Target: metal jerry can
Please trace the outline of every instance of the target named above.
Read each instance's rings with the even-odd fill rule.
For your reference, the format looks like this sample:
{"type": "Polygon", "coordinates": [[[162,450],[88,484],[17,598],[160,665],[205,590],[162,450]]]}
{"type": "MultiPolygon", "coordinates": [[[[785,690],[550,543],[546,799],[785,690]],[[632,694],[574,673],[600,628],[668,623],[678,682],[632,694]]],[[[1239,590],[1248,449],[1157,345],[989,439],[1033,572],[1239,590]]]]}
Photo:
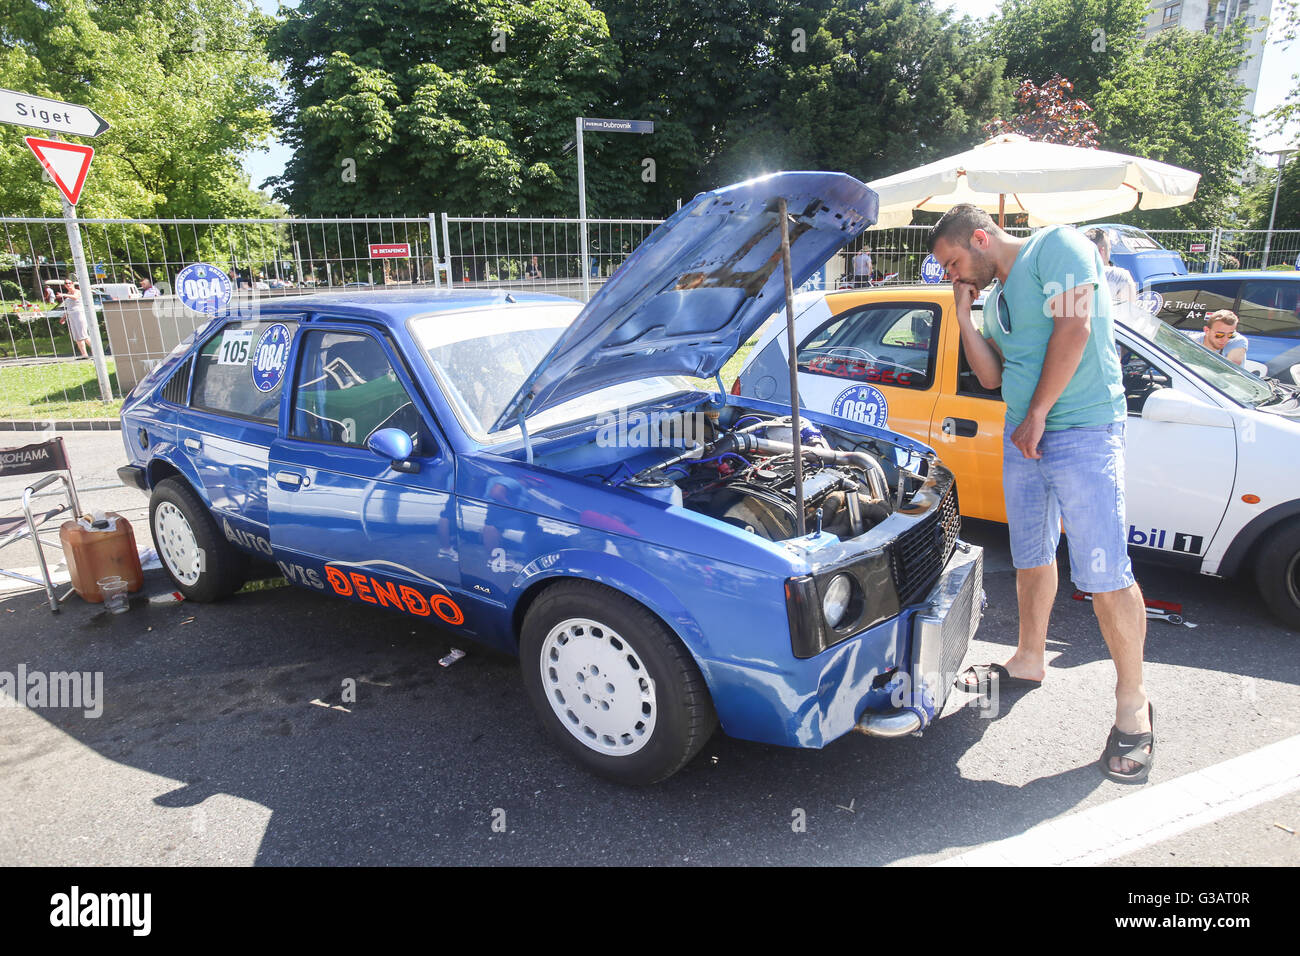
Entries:
{"type": "Polygon", "coordinates": [[[115,512],[98,513],[92,518],[84,516],[75,521],[64,522],[60,528],[60,541],[74,589],[86,602],[101,603],[104,599],[97,583],[102,578],[117,576],[126,581],[128,592],[139,592],[143,583],[143,573],[132,528],[127,520],[115,512]]]}

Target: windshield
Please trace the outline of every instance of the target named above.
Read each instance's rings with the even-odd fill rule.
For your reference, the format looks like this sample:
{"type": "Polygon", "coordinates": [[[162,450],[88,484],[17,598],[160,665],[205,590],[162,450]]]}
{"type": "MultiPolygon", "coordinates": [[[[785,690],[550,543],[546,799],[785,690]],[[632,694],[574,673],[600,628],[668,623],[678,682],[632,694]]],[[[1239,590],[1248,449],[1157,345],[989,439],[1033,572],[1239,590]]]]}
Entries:
{"type": "Polygon", "coordinates": [[[1124,324],[1161,349],[1178,360],[1205,381],[1219,389],[1237,402],[1250,405],[1257,405],[1272,398],[1275,392],[1268,384],[1233,363],[1195,342],[1185,334],[1157,318],[1139,309],[1130,309],[1121,317],[1124,324]]]}
{"type": "MultiPolygon", "coordinates": [[[[482,313],[426,316],[412,320],[411,330],[468,435],[483,443],[496,443],[519,437],[518,426],[489,433],[489,429],[581,309],[576,305],[522,307],[482,313]]],[[[659,376],[604,387],[526,418],[530,433],[694,390],[690,380],[676,376],[659,376]]]]}
{"type": "Polygon", "coordinates": [[[1160,250],[1164,248],[1147,234],[1132,227],[1116,229],[1111,237],[1113,242],[1116,237],[1125,244],[1130,251],[1160,250]]]}

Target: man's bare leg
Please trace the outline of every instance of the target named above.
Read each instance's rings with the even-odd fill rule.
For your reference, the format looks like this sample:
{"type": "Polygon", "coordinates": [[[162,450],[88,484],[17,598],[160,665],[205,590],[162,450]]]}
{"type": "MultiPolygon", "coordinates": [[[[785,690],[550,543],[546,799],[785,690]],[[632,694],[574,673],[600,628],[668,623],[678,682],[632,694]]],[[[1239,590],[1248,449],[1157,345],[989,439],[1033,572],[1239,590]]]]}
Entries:
{"type": "MultiPolygon", "coordinates": [[[[1016,577],[1019,621],[1018,644],[1015,653],[1003,664],[1010,676],[1039,682],[1045,678],[1045,657],[1046,637],[1051,610],[1057,593],[1058,581],[1057,565],[1054,559],[1050,564],[1028,569],[1018,569],[1016,577]]],[[[967,687],[974,689],[975,683],[967,679],[967,687]]]]}
{"type": "Polygon", "coordinates": [[[1011,676],[1032,680],[1042,680],[1045,676],[1045,659],[1046,639],[1051,610],[1057,594],[1058,582],[1057,564],[1054,559],[1050,564],[1030,569],[1018,569],[1016,578],[1019,616],[1018,646],[1015,653],[1004,665],[1011,676]]]}
{"type": "MultiPolygon", "coordinates": [[[[1093,600],[1096,616],[1117,671],[1115,725],[1121,732],[1131,734],[1151,731],[1147,698],[1143,682],[1143,660],[1147,621],[1144,602],[1137,583],[1121,590],[1094,593],[1093,600]]],[[[1140,766],[1127,758],[1113,757],[1110,761],[1111,770],[1122,773],[1132,773],[1140,766]]]]}

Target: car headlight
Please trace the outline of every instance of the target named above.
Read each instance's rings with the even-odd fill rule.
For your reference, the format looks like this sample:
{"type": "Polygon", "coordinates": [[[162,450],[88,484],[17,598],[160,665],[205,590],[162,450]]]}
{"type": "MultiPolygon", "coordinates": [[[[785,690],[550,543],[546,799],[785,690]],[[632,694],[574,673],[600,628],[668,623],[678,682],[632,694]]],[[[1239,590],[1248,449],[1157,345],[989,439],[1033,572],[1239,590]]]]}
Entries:
{"type": "Polygon", "coordinates": [[[807,659],[844,640],[900,613],[900,604],[892,576],[889,554],[884,549],[861,556],[847,567],[786,579],[785,588],[792,649],[796,658],[807,659]]]}
{"type": "Polygon", "coordinates": [[[841,573],[834,576],[825,588],[822,601],[822,609],[827,624],[832,628],[838,628],[844,623],[853,594],[854,583],[848,574],[841,573]]]}

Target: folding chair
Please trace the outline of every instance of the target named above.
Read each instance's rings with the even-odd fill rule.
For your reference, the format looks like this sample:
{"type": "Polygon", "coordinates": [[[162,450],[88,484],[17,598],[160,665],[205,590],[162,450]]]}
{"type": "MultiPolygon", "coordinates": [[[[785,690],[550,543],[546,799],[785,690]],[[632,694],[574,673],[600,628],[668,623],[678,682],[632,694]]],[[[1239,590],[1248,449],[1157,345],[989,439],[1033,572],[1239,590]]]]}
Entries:
{"type": "Polygon", "coordinates": [[[61,545],[41,539],[40,534],[46,524],[67,511],[74,517],[81,513],[74,482],[68,464],[63,438],[56,437],[48,441],[14,448],[0,448],[0,478],[20,475],[41,474],[46,475],[25,488],[22,499],[22,514],[10,517],[0,517],[0,549],[30,538],[34,541],[41,573],[40,579],[0,567],[0,574],[32,584],[44,586],[52,612],[58,612],[59,606],[47,565],[43,547],[54,547],[62,551],[61,545]],[[55,481],[62,481],[65,501],[41,515],[33,514],[32,497],[55,481]]]}

